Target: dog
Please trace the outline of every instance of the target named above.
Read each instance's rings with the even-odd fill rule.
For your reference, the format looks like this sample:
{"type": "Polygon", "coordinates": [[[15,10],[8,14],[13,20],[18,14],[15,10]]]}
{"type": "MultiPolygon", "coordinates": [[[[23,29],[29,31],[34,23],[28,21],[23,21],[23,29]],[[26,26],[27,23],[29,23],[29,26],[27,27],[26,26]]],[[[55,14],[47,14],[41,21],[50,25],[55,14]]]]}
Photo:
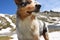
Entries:
{"type": "Polygon", "coordinates": [[[17,11],[16,16],[17,14],[16,21],[16,28],[18,39],[19,40],[39,40],[42,34],[45,40],[49,40],[48,33],[48,29],[45,25],[45,23],[37,19],[36,15],[34,14],[37,13],[41,10],[40,9],[41,5],[36,2],[36,0],[15,0],[15,2],[17,6],[17,11]]]}

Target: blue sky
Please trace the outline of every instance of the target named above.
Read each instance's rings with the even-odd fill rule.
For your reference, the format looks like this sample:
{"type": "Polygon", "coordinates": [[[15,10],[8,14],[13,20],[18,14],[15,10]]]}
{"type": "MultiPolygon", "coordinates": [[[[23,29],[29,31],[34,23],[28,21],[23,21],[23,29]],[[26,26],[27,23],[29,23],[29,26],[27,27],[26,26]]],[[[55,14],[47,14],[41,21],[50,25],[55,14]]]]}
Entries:
{"type": "MultiPolygon", "coordinates": [[[[16,7],[14,0],[0,0],[0,13],[9,14],[15,14],[17,9],[17,5],[16,7]]],[[[52,10],[56,11],[60,11],[60,0],[35,0],[38,1],[42,6],[40,10],[43,11],[48,10],[46,11],[52,10]]]]}

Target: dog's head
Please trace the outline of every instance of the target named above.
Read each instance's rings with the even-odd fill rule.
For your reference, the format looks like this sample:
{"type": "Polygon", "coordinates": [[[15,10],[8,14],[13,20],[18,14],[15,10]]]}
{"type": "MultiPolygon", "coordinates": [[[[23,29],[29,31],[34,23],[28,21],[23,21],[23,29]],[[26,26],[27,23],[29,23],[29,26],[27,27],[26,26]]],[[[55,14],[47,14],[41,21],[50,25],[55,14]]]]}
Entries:
{"type": "Polygon", "coordinates": [[[23,19],[31,15],[33,11],[34,12],[39,12],[41,5],[39,4],[34,0],[15,0],[16,5],[18,6],[18,11],[17,9],[18,13],[17,11],[18,18],[19,16],[22,20],[23,19]]]}
{"type": "Polygon", "coordinates": [[[34,0],[15,0],[16,4],[17,4],[19,9],[21,10],[19,11],[23,11],[24,13],[24,11],[28,13],[34,12],[38,12],[40,9],[41,5],[39,4],[34,0]]]}

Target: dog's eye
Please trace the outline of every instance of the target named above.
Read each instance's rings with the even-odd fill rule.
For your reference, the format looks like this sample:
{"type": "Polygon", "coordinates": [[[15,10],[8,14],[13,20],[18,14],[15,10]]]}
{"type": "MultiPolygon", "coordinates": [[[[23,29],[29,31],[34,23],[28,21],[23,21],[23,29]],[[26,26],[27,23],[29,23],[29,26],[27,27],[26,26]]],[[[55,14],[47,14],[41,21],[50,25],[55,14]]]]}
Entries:
{"type": "Polygon", "coordinates": [[[27,4],[30,4],[32,2],[27,2],[27,4]]]}
{"type": "Polygon", "coordinates": [[[27,4],[29,4],[33,1],[27,1],[27,4]]]}
{"type": "Polygon", "coordinates": [[[20,5],[20,6],[24,6],[22,7],[26,6],[27,3],[22,2],[20,5]]]}
{"type": "Polygon", "coordinates": [[[28,4],[32,3],[30,2],[24,2],[20,3],[20,6],[24,7],[25,6],[28,4]]]}

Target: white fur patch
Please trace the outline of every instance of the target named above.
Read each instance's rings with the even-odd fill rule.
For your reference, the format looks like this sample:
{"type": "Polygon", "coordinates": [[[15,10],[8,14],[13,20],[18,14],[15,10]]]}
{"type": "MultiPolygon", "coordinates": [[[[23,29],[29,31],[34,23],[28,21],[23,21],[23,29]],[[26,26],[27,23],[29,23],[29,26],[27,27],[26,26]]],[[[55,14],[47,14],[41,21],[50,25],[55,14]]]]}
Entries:
{"type": "Polygon", "coordinates": [[[22,39],[22,38],[33,39],[33,36],[31,34],[31,30],[34,26],[35,28],[34,32],[32,32],[32,34],[37,35],[39,35],[39,23],[37,19],[36,19],[32,21],[31,22],[31,17],[30,16],[28,17],[23,21],[18,18],[17,21],[17,25],[16,26],[18,37],[22,39]]]}

